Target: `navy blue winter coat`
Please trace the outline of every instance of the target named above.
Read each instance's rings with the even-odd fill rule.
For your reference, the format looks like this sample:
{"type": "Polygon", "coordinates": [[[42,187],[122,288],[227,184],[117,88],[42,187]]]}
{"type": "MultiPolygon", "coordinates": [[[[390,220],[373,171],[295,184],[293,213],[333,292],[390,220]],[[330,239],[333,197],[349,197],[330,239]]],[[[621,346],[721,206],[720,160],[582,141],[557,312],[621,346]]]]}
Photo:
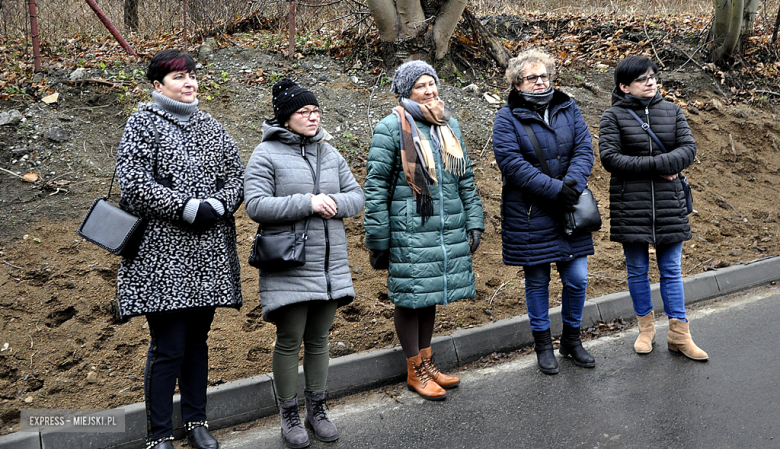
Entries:
{"type": "Polygon", "coordinates": [[[549,106],[549,126],[539,114],[517,101],[518,95],[510,95],[510,100],[497,113],[493,130],[493,144],[495,156],[503,177],[502,200],[502,226],[503,260],[505,264],[525,266],[572,260],[578,257],[595,254],[591,234],[569,237],[564,233],[561,209],[556,201],[565,181],[572,179],[576,181],[575,189],[579,194],[585,189],[594,161],[591,135],[579,109],[571,97],[556,89],[549,106]],[[529,123],[538,140],[552,175],[548,176],[542,172],[538,157],[522,124],[529,123]]]}

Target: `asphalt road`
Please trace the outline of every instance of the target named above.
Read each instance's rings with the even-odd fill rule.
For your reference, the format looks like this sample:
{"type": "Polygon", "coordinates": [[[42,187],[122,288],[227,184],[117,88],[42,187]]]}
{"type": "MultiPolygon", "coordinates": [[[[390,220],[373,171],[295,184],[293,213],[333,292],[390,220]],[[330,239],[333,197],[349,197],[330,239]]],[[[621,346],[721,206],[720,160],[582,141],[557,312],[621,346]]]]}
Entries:
{"type": "MultiPolygon", "coordinates": [[[[489,448],[780,448],[780,352],[775,345],[780,341],[780,295],[777,288],[763,288],[706,304],[689,314],[694,341],[710,354],[709,362],[694,362],[666,349],[667,318],[656,319],[657,339],[653,353],[641,357],[633,352],[633,342],[638,332],[636,328],[585,343],[598,362],[595,369],[582,369],[559,357],[562,372],[551,377],[538,371],[534,355],[518,357],[513,361],[481,369],[461,369],[457,374],[462,378],[461,387],[450,391],[447,401],[429,402],[406,390],[403,384],[332,401],[329,413],[341,432],[340,441],[325,444],[312,439],[311,448],[425,448],[430,449],[489,448]]],[[[277,416],[215,432],[223,449],[283,448],[277,416]]]]}

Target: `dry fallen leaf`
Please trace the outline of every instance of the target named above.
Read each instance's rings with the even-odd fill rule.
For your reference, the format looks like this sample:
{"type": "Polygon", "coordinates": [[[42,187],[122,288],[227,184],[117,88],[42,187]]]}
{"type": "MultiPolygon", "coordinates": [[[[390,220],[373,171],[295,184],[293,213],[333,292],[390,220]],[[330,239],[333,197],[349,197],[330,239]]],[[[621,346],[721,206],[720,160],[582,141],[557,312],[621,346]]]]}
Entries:
{"type": "Polygon", "coordinates": [[[54,103],[58,101],[59,93],[55,93],[42,98],[42,102],[49,104],[54,103]]]}
{"type": "Polygon", "coordinates": [[[38,174],[34,172],[28,172],[28,173],[24,175],[22,179],[27,182],[35,182],[40,180],[40,178],[38,174]]]}

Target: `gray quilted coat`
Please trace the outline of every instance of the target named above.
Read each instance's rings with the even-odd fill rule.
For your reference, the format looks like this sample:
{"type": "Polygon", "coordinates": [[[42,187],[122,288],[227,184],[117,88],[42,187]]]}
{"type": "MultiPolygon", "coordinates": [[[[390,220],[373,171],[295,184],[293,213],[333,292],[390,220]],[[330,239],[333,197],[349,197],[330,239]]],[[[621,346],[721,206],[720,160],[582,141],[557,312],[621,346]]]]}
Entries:
{"type": "Polygon", "coordinates": [[[342,156],[323,139],[324,133],[321,129],[314,137],[307,138],[267,121],[263,126],[263,140],[254,151],[246,167],[245,186],[246,210],[250,218],[262,225],[265,232],[273,233],[291,229],[293,225],[297,231],[303,231],[307,217],[311,217],[306,245],[306,264],[301,267],[280,271],[259,270],[259,290],[264,320],[273,322],[273,312],[281,307],[298,302],[321,300],[337,300],[341,306],[350,303],[355,297],[347,251],[347,240],[343,219],[361,213],[365,202],[363,192],[342,156]],[[337,203],[337,214],[327,221],[312,211],[311,197],[314,187],[314,172],[318,150],[321,158],[320,192],[329,195],[337,203]]]}
{"type": "Polygon", "coordinates": [[[243,168],[237,147],[224,128],[207,113],[196,111],[185,125],[168,113],[143,103],[127,122],[117,154],[117,175],[123,198],[128,204],[129,210],[149,220],[137,257],[131,259],[123,258],[118,271],[117,293],[120,319],[144,314],[204,307],[241,307],[242,299],[239,262],[236,249],[236,229],[233,215],[243,201],[243,168]],[[193,231],[181,218],[184,207],[189,198],[221,200],[225,206],[225,215],[209,230],[202,232],[193,231]],[[158,132],[160,146],[156,145],[155,126],[158,132]]]}

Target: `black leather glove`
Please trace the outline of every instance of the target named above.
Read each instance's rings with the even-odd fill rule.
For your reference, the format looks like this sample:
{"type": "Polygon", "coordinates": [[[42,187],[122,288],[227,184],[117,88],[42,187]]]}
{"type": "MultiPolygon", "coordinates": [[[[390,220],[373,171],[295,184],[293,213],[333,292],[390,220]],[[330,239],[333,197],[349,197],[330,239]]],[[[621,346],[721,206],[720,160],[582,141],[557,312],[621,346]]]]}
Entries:
{"type": "Polygon", "coordinates": [[[369,260],[372,267],[377,270],[381,270],[388,269],[389,265],[389,260],[390,250],[370,250],[370,256],[369,260]]]}
{"type": "Polygon", "coordinates": [[[474,253],[480,245],[481,241],[481,237],[482,231],[475,229],[467,231],[467,232],[471,241],[470,246],[470,253],[474,253]]]}
{"type": "Polygon", "coordinates": [[[557,197],[557,201],[564,210],[571,210],[578,200],[579,194],[572,188],[576,185],[576,181],[571,179],[564,182],[563,186],[557,197]]]}
{"type": "Polygon", "coordinates": [[[205,231],[209,229],[219,220],[220,216],[212,206],[207,201],[201,201],[195,218],[192,224],[192,228],[198,231],[205,231]]]}

